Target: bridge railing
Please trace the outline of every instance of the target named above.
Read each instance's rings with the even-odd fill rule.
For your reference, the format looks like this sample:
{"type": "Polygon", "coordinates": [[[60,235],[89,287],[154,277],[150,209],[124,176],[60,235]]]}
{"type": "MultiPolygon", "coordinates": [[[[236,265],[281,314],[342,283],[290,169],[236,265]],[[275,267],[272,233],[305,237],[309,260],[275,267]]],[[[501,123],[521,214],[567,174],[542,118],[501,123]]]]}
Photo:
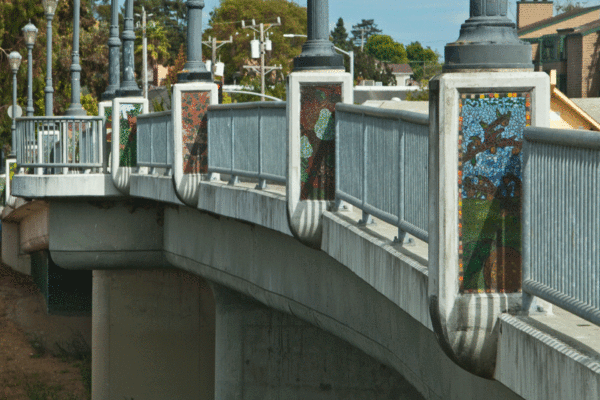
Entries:
{"type": "Polygon", "coordinates": [[[173,165],[173,128],[171,111],[162,112],[137,115],[137,165],[140,166],[150,167],[150,173],[154,173],[156,168],[165,168],[167,174],[171,174],[173,165]]]}
{"type": "Polygon", "coordinates": [[[427,115],[397,110],[385,110],[364,106],[346,105],[341,103],[336,105],[336,198],[347,202],[363,210],[363,222],[367,223],[371,215],[399,227],[399,241],[408,233],[424,241],[428,241],[428,151],[429,120],[427,115]]]}
{"type": "Polygon", "coordinates": [[[525,133],[524,192],[523,215],[524,220],[523,255],[523,291],[546,300],[600,326],[600,133],[578,130],[560,130],[544,128],[526,128],[525,133]]]}
{"type": "Polygon", "coordinates": [[[20,168],[35,168],[35,174],[66,173],[85,170],[95,172],[106,172],[107,163],[104,152],[104,145],[106,141],[103,127],[104,117],[82,116],[80,117],[25,117],[16,119],[16,147],[17,163],[20,168]]]}
{"type": "Polygon", "coordinates": [[[253,102],[247,103],[216,105],[210,106],[208,110],[208,172],[226,174],[231,175],[231,182],[236,183],[239,177],[253,178],[258,179],[260,188],[265,188],[266,180],[286,184],[286,149],[287,143],[286,102],[253,102]]]}

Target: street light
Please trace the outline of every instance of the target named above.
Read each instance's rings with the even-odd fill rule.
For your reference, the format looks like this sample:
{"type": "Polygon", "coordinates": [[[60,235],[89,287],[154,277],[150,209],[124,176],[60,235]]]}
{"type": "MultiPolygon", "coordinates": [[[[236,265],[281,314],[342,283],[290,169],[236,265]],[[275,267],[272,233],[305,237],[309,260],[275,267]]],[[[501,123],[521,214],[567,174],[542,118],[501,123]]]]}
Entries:
{"type": "Polygon", "coordinates": [[[80,81],[81,67],[79,63],[79,46],[80,4],[80,0],[74,0],[73,5],[73,36],[72,59],[72,63],[70,68],[71,76],[71,103],[65,114],[71,116],[84,116],[88,114],[83,108],[80,101],[80,81]]]}
{"type": "MultiPolygon", "coordinates": [[[[354,53],[352,50],[348,51],[346,51],[336,46],[333,46],[335,50],[348,56],[350,60],[350,73],[352,77],[352,80],[354,80],[354,53]]],[[[289,38],[298,37],[302,37],[307,38],[307,35],[299,34],[283,34],[284,37],[289,38]]]]}
{"type": "Polygon", "coordinates": [[[38,29],[30,22],[22,29],[25,40],[25,43],[28,50],[28,76],[27,74],[28,82],[28,95],[26,113],[27,116],[33,116],[34,112],[32,96],[32,50],[36,40],[38,29]]]}
{"type": "Polygon", "coordinates": [[[47,65],[45,95],[45,116],[53,116],[53,94],[54,90],[52,86],[52,20],[58,4],[58,0],[42,0],[43,7],[47,22],[47,46],[46,59],[47,65]]]}
{"type": "Polygon", "coordinates": [[[8,55],[9,63],[10,67],[13,73],[13,86],[12,117],[11,136],[12,136],[10,157],[15,157],[16,141],[16,125],[15,118],[16,120],[17,98],[17,73],[21,63],[22,57],[18,52],[13,51],[8,55]]]}

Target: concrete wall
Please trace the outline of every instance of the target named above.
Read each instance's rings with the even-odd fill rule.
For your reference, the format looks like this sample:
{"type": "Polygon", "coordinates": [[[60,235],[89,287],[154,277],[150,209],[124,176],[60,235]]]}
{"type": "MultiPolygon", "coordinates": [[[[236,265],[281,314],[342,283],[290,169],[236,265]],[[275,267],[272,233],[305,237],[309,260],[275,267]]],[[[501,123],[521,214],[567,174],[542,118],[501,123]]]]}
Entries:
{"type": "Polygon", "coordinates": [[[527,26],[551,17],[553,16],[553,2],[546,2],[548,1],[540,2],[536,1],[536,2],[519,1],[517,4],[517,29],[527,26]]]}
{"type": "Polygon", "coordinates": [[[356,348],[328,333],[291,315],[278,312],[237,293],[218,285],[212,284],[216,301],[216,378],[215,399],[230,400],[313,399],[317,400],[336,399],[423,399],[421,395],[398,373],[375,360],[356,348]]]}
{"type": "Polygon", "coordinates": [[[518,34],[521,39],[532,38],[537,38],[545,35],[552,34],[556,33],[558,29],[562,29],[578,27],[597,20],[600,15],[600,11],[594,10],[582,15],[564,20],[554,24],[547,26],[545,26],[531,32],[518,34]]]}
{"type": "Polygon", "coordinates": [[[92,395],[94,400],[131,399],[214,399],[214,306],[212,294],[205,281],[198,277],[182,271],[166,270],[122,270],[118,271],[94,271],[93,282],[92,349],[92,395]]]}

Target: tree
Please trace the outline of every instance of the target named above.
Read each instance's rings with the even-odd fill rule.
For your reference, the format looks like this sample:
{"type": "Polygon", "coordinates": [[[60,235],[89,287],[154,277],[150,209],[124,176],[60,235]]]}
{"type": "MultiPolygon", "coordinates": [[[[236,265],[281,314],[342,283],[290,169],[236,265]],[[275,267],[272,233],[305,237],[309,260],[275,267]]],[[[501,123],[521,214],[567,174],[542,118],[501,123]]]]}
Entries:
{"type": "MultiPolygon", "coordinates": [[[[307,18],[306,9],[293,2],[282,0],[259,1],[253,0],[222,0],[219,6],[210,13],[209,28],[204,32],[204,37],[214,36],[219,40],[226,39],[233,36],[233,43],[220,48],[217,55],[225,65],[225,83],[233,82],[234,75],[248,73],[242,66],[250,64],[257,64],[256,60],[250,59],[250,41],[256,36],[255,32],[249,29],[242,29],[239,21],[244,20],[248,22],[253,18],[258,23],[270,23],[275,22],[277,17],[281,18],[282,26],[273,27],[269,32],[273,51],[267,52],[266,65],[283,65],[283,76],[291,72],[293,58],[299,55],[301,51],[301,46],[305,39],[301,38],[284,38],[282,33],[301,34],[306,34],[307,18]]],[[[275,77],[281,77],[279,72],[275,77]]]]}
{"type": "Polygon", "coordinates": [[[408,60],[406,50],[402,44],[394,41],[389,35],[373,35],[368,38],[365,48],[365,51],[374,57],[381,61],[399,64],[405,64],[408,60]]]}
{"type": "Polygon", "coordinates": [[[355,47],[359,47],[362,49],[364,44],[370,36],[383,32],[378,28],[373,19],[367,20],[363,19],[360,23],[352,26],[351,32],[353,36],[352,40],[353,40],[355,47]]]}
{"type": "Polygon", "coordinates": [[[334,45],[342,49],[347,50],[351,49],[351,44],[348,40],[348,34],[345,28],[343,19],[340,17],[333,31],[331,31],[331,36],[333,40],[334,45]]]}
{"type": "MultiPolygon", "coordinates": [[[[181,45],[186,45],[187,10],[184,0],[136,0],[134,3],[134,12],[142,16],[142,8],[143,6],[147,14],[154,14],[148,20],[148,27],[153,23],[157,23],[163,31],[159,34],[166,39],[163,43],[168,43],[171,49],[175,50],[180,48],[181,45]]],[[[161,61],[167,64],[173,63],[177,55],[175,52],[168,52],[162,56],[161,61]]],[[[141,35],[141,17],[136,17],[140,25],[136,24],[140,37],[141,35]]]]}
{"type": "MultiPolygon", "coordinates": [[[[6,112],[6,108],[12,104],[12,73],[7,66],[6,55],[12,51],[19,51],[24,58],[18,73],[18,104],[24,109],[27,102],[27,54],[21,29],[30,20],[39,30],[36,43],[33,49],[33,79],[32,86],[35,114],[43,115],[45,110],[44,97],[46,62],[46,23],[41,2],[33,0],[0,1],[0,61],[4,67],[0,71],[0,146],[11,143],[11,121],[6,112]]],[[[102,23],[98,24],[94,16],[95,1],[90,0],[81,0],[80,21],[80,51],[82,102],[89,109],[93,109],[95,103],[106,87],[108,50],[106,46],[108,38],[108,27],[102,23]]],[[[55,115],[63,115],[71,100],[71,76],[73,20],[73,1],[60,1],[53,22],[53,53],[52,57],[53,69],[54,105],[53,110],[55,115]]]]}
{"type": "Polygon", "coordinates": [[[560,14],[568,12],[574,10],[583,8],[582,4],[579,2],[575,2],[572,0],[566,0],[565,2],[559,3],[561,2],[556,2],[555,7],[557,14],[560,14]]]}
{"type": "MultiPolygon", "coordinates": [[[[147,25],[146,33],[147,39],[147,50],[150,61],[150,65],[153,69],[160,62],[166,61],[170,56],[170,44],[167,39],[165,27],[159,22],[151,21],[147,25]]],[[[143,35],[140,30],[140,34],[136,36],[136,43],[135,54],[141,59],[138,63],[136,60],[136,68],[143,73],[143,61],[141,58],[143,55],[143,35]]]]}
{"type": "Polygon", "coordinates": [[[364,51],[355,51],[355,73],[358,80],[368,80],[381,81],[384,86],[395,85],[396,81],[391,69],[385,64],[379,61],[375,57],[364,51]]]}
{"type": "Polygon", "coordinates": [[[413,77],[416,81],[420,81],[424,79],[428,80],[441,71],[441,66],[438,61],[439,55],[429,47],[425,48],[417,41],[412,43],[406,47],[408,61],[413,71],[413,77]]]}

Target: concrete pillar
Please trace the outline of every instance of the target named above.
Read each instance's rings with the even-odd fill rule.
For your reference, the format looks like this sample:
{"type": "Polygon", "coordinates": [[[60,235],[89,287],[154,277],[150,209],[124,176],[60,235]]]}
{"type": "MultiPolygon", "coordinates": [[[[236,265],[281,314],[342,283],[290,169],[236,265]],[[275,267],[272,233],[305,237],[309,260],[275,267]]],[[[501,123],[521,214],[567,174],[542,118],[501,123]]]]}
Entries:
{"type": "Polygon", "coordinates": [[[95,270],[93,276],[92,350],[92,396],[95,400],[108,399],[214,399],[214,306],[210,289],[201,278],[181,271],[169,270],[137,270],[103,271],[95,270]]]}
{"type": "Polygon", "coordinates": [[[278,312],[237,293],[220,286],[211,284],[215,296],[216,316],[215,373],[215,399],[224,400],[267,399],[375,399],[402,398],[419,399],[423,397],[398,374],[347,343],[326,332],[291,315],[278,312]]]}

